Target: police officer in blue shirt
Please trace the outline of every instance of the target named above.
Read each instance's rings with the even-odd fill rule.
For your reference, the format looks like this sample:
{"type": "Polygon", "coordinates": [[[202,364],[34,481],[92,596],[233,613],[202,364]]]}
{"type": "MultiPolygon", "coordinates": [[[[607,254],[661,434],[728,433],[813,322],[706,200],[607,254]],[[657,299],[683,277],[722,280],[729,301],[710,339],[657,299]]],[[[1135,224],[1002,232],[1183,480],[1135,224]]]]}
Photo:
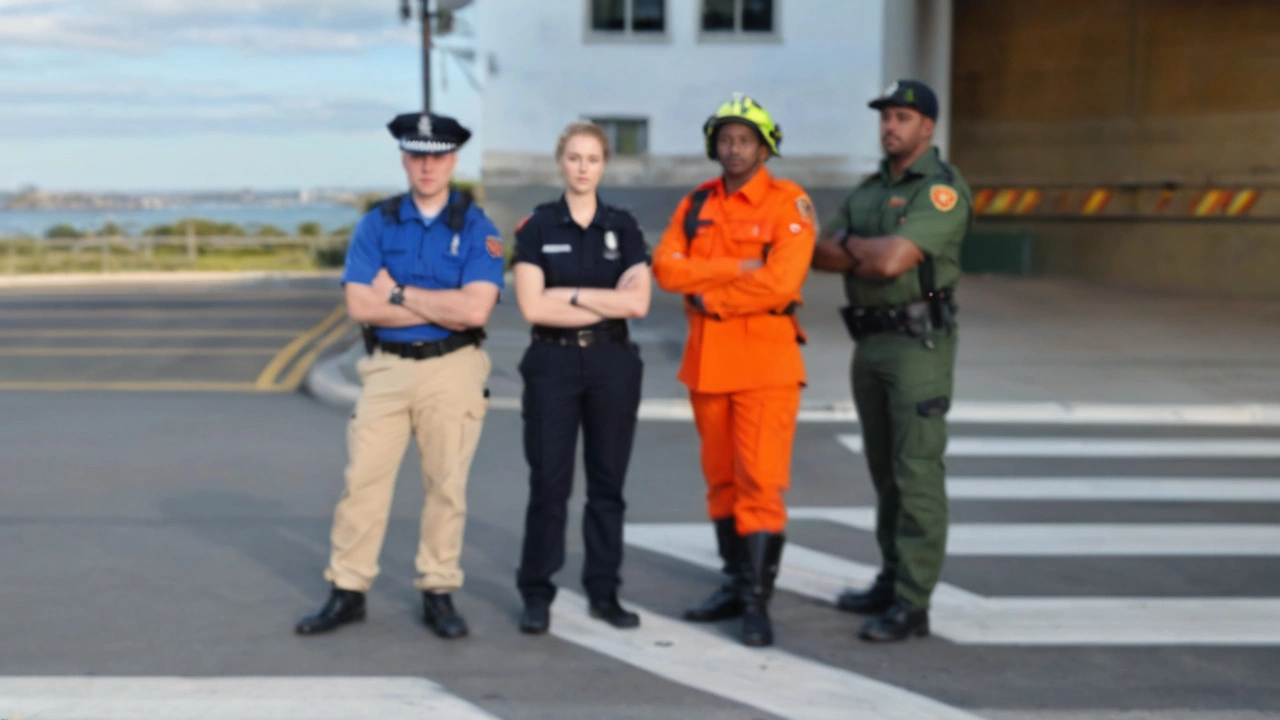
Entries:
{"type": "Polygon", "coordinates": [[[561,136],[555,152],[566,186],[560,201],[539,206],[517,229],[514,272],[517,298],[522,314],[532,325],[532,341],[519,366],[524,382],[523,407],[525,456],[530,466],[530,491],[518,584],[525,606],[520,625],[522,632],[540,634],[549,630],[549,609],[557,589],[551,578],[563,566],[568,498],[571,494],[577,436],[582,430],[588,494],[582,527],[586,556],[581,579],[590,601],[590,615],[620,629],[638,627],[639,616],[623,608],[617,598],[623,549],[623,487],[635,431],[643,368],[637,347],[629,341],[627,319],[647,315],[650,297],[648,257],[642,233],[631,214],[600,202],[596,193],[609,154],[608,139],[599,127],[589,123],[572,123],[561,136]]]}
{"type": "Polygon", "coordinates": [[[336,508],[331,537],[331,555],[324,576],[333,585],[329,599],[318,613],[300,619],[295,630],[300,634],[322,633],[365,617],[365,595],[379,571],[378,558],[386,529],[396,475],[411,435],[417,438],[426,493],[416,565],[415,586],[422,591],[425,623],[439,636],[451,639],[467,635],[467,625],[452,604],[451,593],[460,587],[464,577],[459,565],[465,520],[467,477],[488,408],[486,384],[492,363],[482,348],[483,329],[503,287],[504,247],[496,227],[466,194],[450,191],[449,182],[457,162],[456,153],[471,134],[453,118],[427,113],[398,115],[387,127],[399,142],[410,191],[384,201],[362,218],[350,242],[343,279],[349,316],[366,326],[367,355],[357,364],[363,387],[348,429],[348,459],[344,490],[336,508]]]}

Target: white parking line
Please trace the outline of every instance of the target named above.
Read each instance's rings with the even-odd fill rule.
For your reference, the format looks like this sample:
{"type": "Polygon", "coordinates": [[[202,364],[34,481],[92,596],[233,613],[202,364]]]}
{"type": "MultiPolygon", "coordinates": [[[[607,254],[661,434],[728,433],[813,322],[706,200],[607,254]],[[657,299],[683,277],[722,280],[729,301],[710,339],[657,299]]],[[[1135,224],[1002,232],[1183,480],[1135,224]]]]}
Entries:
{"type": "Polygon", "coordinates": [[[618,631],[588,617],[585,598],[562,589],[557,595],[551,627],[551,634],[673,682],[786,718],[798,720],[902,720],[974,720],[978,716],[888,684],[771,648],[746,648],[735,639],[633,607],[643,618],[639,629],[618,631]]]}
{"type": "Polygon", "coordinates": [[[495,716],[453,695],[429,679],[406,677],[241,677],[219,678],[69,676],[65,677],[0,677],[0,715],[11,718],[50,720],[218,720],[273,720],[278,719],[339,720],[362,717],[384,720],[420,720],[424,718],[448,718],[452,720],[497,720],[495,716]]]}

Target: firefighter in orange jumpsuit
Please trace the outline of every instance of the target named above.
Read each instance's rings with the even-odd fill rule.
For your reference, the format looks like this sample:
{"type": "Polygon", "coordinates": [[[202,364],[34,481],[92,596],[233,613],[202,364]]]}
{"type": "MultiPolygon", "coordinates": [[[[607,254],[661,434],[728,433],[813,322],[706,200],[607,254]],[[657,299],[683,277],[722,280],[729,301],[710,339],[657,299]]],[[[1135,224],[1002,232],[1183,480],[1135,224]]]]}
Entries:
{"type": "Polygon", "coordinates": [[[685,619],[704,623],[742,616],[744,645],[771,645],[773,634],[767,610],[785,541],[786,511],[783,496],[789,485],[792,448],[805,373],[800,347],[805,337],[795,316],[815,244],[816,230],[812,205],[805,191],[793,182],[773,177],[764,166],[770,156],[778,155],[782,131],[754,99],[737,94],[704,124],[707,155],[722,164],[723,176],[700,186],[680,203],[653,256],[653,275],[662,290],[684,294],[689,332],[678,379],[688,386],[701,446],[701,466],[706,479],[709,514],[713,521],[726,579],[722,586],[701,604],[686,611],[685,619]]]}

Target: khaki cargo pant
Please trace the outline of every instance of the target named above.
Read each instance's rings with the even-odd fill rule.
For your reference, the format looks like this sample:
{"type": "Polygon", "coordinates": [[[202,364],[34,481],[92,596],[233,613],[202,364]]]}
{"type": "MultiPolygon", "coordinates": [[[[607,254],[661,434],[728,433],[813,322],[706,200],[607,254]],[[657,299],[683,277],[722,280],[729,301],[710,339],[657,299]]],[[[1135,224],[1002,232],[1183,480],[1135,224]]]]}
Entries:
{"type": "Polygon", "coordinates": [[[379,351],[360,360],[357,366],[363,388],[348,427],[349,462],[345,474],[345,488],[336,508],[331,537],[331,558],[324,577],[340,589],[366,592],[379,572],[378,559],[386,531],[396,477],[411,435],[417,438],[426,493],[417,554],[415,586],[421,590],[441,593],[454,591],[462,586],[463,574],[459,565],[466,515],[466,490],[468,475],[489,403],[483,391],[492,366],[488,353],[476,346],[468,346],[437,358],[413,361],[379,351]]]}

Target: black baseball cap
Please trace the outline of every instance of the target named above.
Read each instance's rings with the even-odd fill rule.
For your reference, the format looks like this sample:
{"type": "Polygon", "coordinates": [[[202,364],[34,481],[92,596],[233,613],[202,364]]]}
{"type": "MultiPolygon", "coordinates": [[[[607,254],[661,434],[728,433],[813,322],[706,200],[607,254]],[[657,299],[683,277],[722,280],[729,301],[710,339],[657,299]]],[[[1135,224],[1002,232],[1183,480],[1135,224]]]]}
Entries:
{"type": "Polygon", "coordinates": [[[868,107],[879,110],[887,106],[897,106],[911,108],[931,119],[936,121],[938,114],[938,103],[935,94],[929,86],[920,81],[908,79],[901,79],[891,84],[881,96],[869,102],[868,107]]]}

